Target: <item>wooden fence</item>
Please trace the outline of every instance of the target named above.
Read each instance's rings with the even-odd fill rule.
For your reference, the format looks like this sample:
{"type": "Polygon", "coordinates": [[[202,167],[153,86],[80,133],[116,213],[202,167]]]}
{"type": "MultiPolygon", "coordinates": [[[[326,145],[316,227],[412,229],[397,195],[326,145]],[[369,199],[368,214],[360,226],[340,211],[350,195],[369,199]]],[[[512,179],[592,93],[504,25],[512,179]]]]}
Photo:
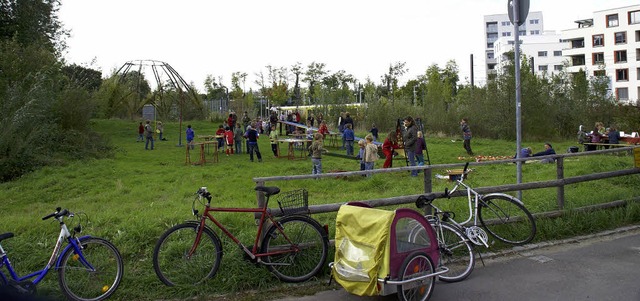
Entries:
{"type": "MultiPolygon", "coordinates": [[[[640,173],[640,146],[630,146],[611,149],[586,152],[572,153],[517,159],[493,161],[471,162],[469,166],[479,166],[495,164],[503,164],[524,161],[541,160],[553,157],[556,161],[557,176],[555,180],[542,181],[496,186],[473,188],[479,193],[483,194],[499,192],[507,192],[557,187],[557,211],[535,214],[539,216],[553,216],[560,215],[565,206],[565,186],[578,183],[616,177],[631,175],[640,173]],[[633,154],[633,158],[629,159],[635,161],[635,166],[632,168],[577,176],[564,178],[564,164],[565,158],[620,153],[633,154]]],[[[432,192],[432,169],[444,169],[461,168],[466,163],[457,163],[455,164],[447,164],[379,169],[367,171],[360,171],[333,173],[328,173],[317,175],[302,175],[263,177],[253,179],[257,186],[264,186],[268,182],[285,181],[320,178],[330,178],[371,174],[406,172],[413,170],[422,171],[425,194],[433,194],[436,198],[444,197],[444,192],[432,192]]],[[[419,195],[405,195],[403,196],[366,200],[360,200],[374,207],[405,204],[413,203],[419,195]]],[[[310,213],[336,212],[343,203],[334,203],[309,206],[310,213]]],[[[600,208],[624,206],[627,201],[615,201],[613,202],[580,208],[577,210],[595,210],[600,208]]],[[[257,203],[259,207],[263,206],[265,201],[263,194],[257,192],[257,203]]],[[[464,190],[455,192],[452,196],[461,196],[467,192],[464,190]]],[[[639,202],[640,197],[632,199],[639,202]]]]}

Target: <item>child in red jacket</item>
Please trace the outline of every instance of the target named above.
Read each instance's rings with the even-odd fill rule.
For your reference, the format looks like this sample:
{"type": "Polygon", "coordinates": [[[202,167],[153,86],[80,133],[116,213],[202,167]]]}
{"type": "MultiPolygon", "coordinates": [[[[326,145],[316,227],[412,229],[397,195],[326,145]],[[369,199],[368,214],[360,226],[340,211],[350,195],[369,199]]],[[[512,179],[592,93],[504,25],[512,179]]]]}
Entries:
{"type": "Polygon", "coordinates": [[[226,127],[225,130],[224,134],[224,138],[226,143],[225,150],[226,155],[229,156],[229,154],[234,154],[234,147],[233,149],[234,143],[234,134],[230,127],[226,127]]]}

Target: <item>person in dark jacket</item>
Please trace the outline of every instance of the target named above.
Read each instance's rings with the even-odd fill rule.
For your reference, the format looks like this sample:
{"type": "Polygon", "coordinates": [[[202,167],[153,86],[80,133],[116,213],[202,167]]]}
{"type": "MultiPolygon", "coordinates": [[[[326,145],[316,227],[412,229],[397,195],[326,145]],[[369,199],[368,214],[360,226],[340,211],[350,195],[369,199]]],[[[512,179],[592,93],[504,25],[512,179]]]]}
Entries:
{"type": "MultiPolygon", "coordinates": [[[[544,151],[538,152],[532,155],[533,157],[542,156],[555,155],[556,153],[551,144],[549,143],[545,143],[544,145],[545,149],[544,151]]],[[[542,163],[551,163],[555,162],[555,158],[547,158],[540,161],[542,163]]]]}
{"type": "MultiPolygon", "coordinates": [[[[406,129],[403,134],[403,142],[406,156],[409,162],[409,166],[415,166],[416,164],[415,156],[416,152],[417,132],[417,127],[414,120],[411,116],[407,116],[404,120],[404,125],[406,129]]],[[[418,170],[411,170],[411,176],[418,176],[418,170]]]]}

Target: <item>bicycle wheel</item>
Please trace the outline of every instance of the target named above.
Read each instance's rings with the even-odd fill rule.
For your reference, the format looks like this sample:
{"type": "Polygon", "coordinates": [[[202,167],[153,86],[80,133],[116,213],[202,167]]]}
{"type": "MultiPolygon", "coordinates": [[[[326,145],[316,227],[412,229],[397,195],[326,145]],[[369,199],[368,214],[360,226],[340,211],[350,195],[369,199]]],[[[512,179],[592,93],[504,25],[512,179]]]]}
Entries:
{"type": "Polygon", "coordinates": [[[440,264],[445,266],[449,271],[439,275],[439,279],[445,282],[456,282],[464,280],[470,275],[474,268],[475,262],[475,255],[473,246],[463,232],[456,227],[448,223],[440,222],[441,233],[439,228],[435,228],[438,238],[440,257],[440,264]]]}
{"type": "Polygon", "coordinates": [[[271,255],[263,256],[262,259],[267,268],[279,279],[286,282],[300,282],[308,280],[319,272],[324,265],[328,252],[328,243],[326,233],[319,223],[312,219],[304,216],[295,215],[285,217],[269,227],[265,233],[261,248],[261,253],[265,254],[276,253],[271,255]]]}
{"type": "Polygon", "coordinates": [[[165,232],[158,241],[155,247],[153,255],[153,264],[155,272],[161,281],[167,286],[184,285],[195,285],[199,284],[215,275],[219,267],[222,257],[222,249],[220,241],[216,234],[207,227],[203,229],[199,244],[191,256],[188,255],[195,242],[198,232],[199,224],[195,223],[186,223],[174,226],[165,232]]]}
{"type": "Polygon", "coordinates": [[[493,236],[497,239],[503,242],[514,245],[521,245],[532,241],[536,233],[536,226],[534,218],[528,210],[516,199],[508,195],[499,194],[488,195],[479,200],[478,217],[483,227],[493,236]]]}
{"type": "Polygon", "coordinates": [[[100,238],[91,237],[81,240],[80,245],[82,249],[79,253],[72,247],[68,248],[60,257],[60,265],[58,271],[59,276],[58,278],[60,287],[65,296],[69,299],[74,300],[104,300],[113,294],[118,287],[123,276],[124,267],[122,258],[116,247],[108,241],[100,238]]]}
{"type": "MultiPolygon", "coordinates": [[[[406,257],[399,272],[399,280],[409,280],[416,277],[434,273],[434,266],[429,257],[424,252],[416,252],[406,257]]],[[[405,301],[423,301],[428,300],[433,291],[435,280],[435,276],[419,280],[413,281],[402,285],[398,285],[397,291],[398,299],[405,301]]]]}

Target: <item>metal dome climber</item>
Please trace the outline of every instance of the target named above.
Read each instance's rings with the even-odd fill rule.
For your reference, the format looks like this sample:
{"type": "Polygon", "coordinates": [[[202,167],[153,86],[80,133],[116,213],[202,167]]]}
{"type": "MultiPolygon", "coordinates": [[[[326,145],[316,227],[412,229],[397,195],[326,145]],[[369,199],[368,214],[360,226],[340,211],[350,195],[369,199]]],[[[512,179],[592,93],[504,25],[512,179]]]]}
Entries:
{"type": "Polygon", "coordinates": [[[135,71],[140,75],[136,84],[137,94],[142,96],[140,92],[141,84],[141,80],[145,77],[145,73],[150,72],[153,76],[155,85],[155,90],[153,90],[153,100],[150,104],[157,108],[156,100],[158,96],[160,102],[168,96],[166,88],[173,89],[177,94],[176,102],[179,110],[179,137],[177,146],[182,146],[182,131],[183,108],[188,99],[188,103],[200,106],[196,92],[186,82],[175,69],[165,62],[154,60],[131,60],[123,64],[117,71],[118,79],[126,77],[127,74],[135,71]]]}

